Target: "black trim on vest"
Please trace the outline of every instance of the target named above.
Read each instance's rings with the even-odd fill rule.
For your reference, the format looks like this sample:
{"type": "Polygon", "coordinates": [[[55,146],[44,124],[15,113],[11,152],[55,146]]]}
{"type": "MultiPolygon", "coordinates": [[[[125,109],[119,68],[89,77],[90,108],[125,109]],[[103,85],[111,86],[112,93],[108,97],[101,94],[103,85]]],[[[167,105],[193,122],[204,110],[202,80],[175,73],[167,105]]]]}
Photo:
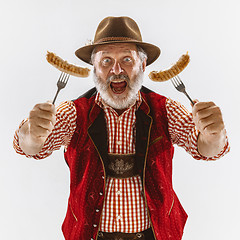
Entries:
{"type": "Polygon", "coordinates": [[[137,161],[136,163],[139,170],[142,181],[143,181],[143,173],[144,165],[146,157],[148,146],[148,140],[150,137],[150,131],[151,121],[152,121],[151,117],[145,114],[142,110],[138,109],[136,112],[136,157],[137,161]]]}
{"type": "Polygon", "coordinates": [[[98,93],[97,92],[97,91],[95,87],[92,88],[80,96],[76,99],[72,100],[74,101],[80,98],[85,98],[89,99],[98,93]]]}
{"type": "Polygon", "coordinates": [[[142,86],[142,89],[141,87],[140,92],[144,92],[142,93],[147,94],[154,92],[153,91],[149,89],[144,86],[142,86]]]}
{"type": "Polygon", "coordinates": [[[102,110],[90,127],[88,129],[88,134],[89,134],[103,161],[105,166],[109,163],[108,158],[108,148],[107,133],[106,122],[104,114],[104,111],[102,110]]]}

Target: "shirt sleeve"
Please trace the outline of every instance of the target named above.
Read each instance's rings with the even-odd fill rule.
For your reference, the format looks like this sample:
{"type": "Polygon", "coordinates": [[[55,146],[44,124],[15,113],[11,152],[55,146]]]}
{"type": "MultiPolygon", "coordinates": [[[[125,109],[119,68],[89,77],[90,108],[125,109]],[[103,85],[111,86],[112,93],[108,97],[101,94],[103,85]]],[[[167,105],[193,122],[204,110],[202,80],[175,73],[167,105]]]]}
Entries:
{"type": "Polygon", "coordinates": [[[31,157],[35,159],[42,159],[47,157],[51,155],[53,151],[58,150],[63,146],[67,148],[70,142],[76,128],[76,117],[77,119],[76,109],[74,103],[71,101],[65,101],[58,106],[56,110],[57,110],[56,119],[56,123],[52,132],[48,137],[42,149],[38,154],[34,155],[28,155],[23,152],[19,145],[19,130],[21,127],[28,119],[23,120],[20,125],[18,129],[15,132],[13,143],[13,147],[18,154],[25,155],[25,156],[30,158],[31,157]]]}
{"type": "Polygon", "coordinates": [[[196,127],[193,121],[192,113],[189,112],[184,106],[177,102],[171,99],[167,99],[166,103],[166,107],[168,120],[168,128],[172,142],[172,143],[184,148],[187,152],[191,154],[192,157],[198,160],[216,160],[225,155],[230,149],[229,144],[227,136],[225,140],[225,145],[219,154],[215,156],[211,157],[206,157],[201,155],[198,151],[197,143],[199,132],[196,127]]]}

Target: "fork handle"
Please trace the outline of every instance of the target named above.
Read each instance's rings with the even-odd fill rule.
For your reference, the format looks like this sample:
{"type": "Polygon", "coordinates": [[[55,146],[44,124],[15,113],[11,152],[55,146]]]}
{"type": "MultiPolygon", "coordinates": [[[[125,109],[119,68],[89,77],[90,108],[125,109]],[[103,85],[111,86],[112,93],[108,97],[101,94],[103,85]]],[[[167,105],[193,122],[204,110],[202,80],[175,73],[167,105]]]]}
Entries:
{"type": "Polygon", "coordinates": [[[195,103],[187,93],[185,90],[184,93],[188,98],[192,104],[193,106],[195,103]]]}
{"type": "Polygon", "coordinates": [[[53,100],[52,104],[54,105],[59,92],[60,92],[60,91],[59,87],[58,89],[53,100]]]}

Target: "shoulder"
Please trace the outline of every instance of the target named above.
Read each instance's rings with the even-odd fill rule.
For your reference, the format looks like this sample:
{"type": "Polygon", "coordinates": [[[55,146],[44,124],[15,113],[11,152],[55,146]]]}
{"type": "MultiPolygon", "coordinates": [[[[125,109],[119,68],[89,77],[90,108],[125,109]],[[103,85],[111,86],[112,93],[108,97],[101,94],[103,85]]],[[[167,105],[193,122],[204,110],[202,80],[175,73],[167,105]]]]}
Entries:
{"type": "Polygon", "coordinates": [[[78,97],[78,98],[74,100],[72,101],[77,101],[79,99],[91,99],[91,98],[96,96],[97,92],[96,88],[94,88],[96,87],[92,88],[83,94],[78,97]]]}
{"type": "Polygon", "coordinates": [[[68,100],[68,101],[61,102],[59,106],[56,108],[57,112],[57,115],[64,115],[69,114],[67,115],[72,114],[74,114],[76,111],[75,105],[72,101],[68,100]]]}
{"type": "Polygon", "coordinates": [[[85,110],[89,108],[87,107],[91,107],[94,104],[95,100],[95,99],[97,92],[96,88],[93,88],[89,90],[80,96],[76,99],[72,100],[72,101],[74,104],[77,110],[85,110]]]}
{"type": "Polygon", "coordinates": [[[142,95],[143,96],[148,99],[159,99],[157,100],[161,99],[165,100],[168,99],[164,96],[159,94],[148,88],[144,86],[143,85],[140,91],[142,95]]]}
{"type": "Polygon", "coordinates": [[[190,113],[184,105],[179,102],[174,100],[170,98],[167,98],[166,103],[166,108],[169,114],[170,112],[171,114],[175,112],[176,114],[180,115],[184,114],[185,115],[189,115],[190,113]]]}
{"type": "Polygon", "coordinates": [[[154,91],[147,88],[143,86],[140,91],[143,98],[149,106],[152,109],[165,108],[165,104],[167,99],[166,97],[155,92],[154,91]]]}

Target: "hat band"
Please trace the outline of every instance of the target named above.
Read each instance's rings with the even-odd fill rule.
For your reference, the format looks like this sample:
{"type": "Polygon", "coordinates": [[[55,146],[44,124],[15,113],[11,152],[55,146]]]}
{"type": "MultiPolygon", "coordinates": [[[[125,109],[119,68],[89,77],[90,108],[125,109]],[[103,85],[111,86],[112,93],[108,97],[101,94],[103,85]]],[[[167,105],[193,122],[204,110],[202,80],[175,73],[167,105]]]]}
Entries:
{"type": "Polygon", "coordinates": [[[112,41],[138,41],[136,40],[131,38],[125,37],[108,37],[100,39],[98,41],[94,42],[95,44],[112,41]]]}

